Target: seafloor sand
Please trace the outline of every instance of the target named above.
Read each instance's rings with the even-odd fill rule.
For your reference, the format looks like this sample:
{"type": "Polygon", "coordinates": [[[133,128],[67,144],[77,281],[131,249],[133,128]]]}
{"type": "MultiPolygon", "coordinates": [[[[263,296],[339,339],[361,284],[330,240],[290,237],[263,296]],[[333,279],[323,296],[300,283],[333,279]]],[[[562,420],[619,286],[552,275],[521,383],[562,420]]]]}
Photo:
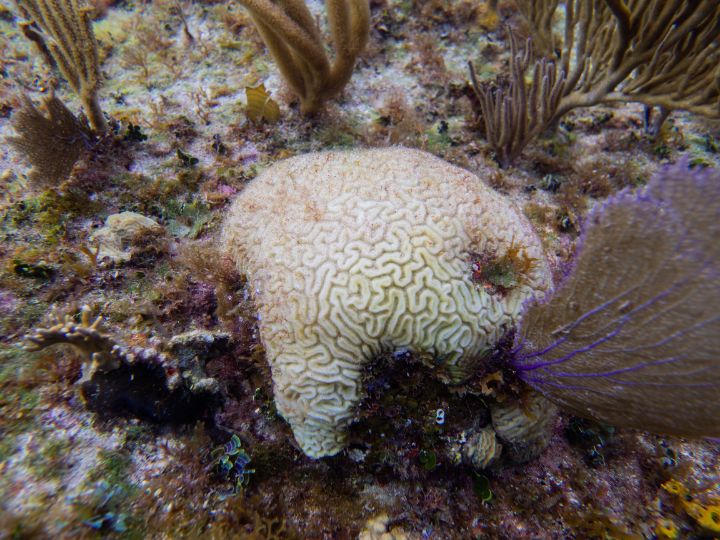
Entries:
{"type": "MultiPolygon", "coordinates": [[[[493,167],[489,148],[476,132],[465,65],[471,58],[483,79],[502,71],[507,54],[503,23],[521,24],[509,8],[501,9],[500,24],[483,3],[468,1],[373,1],[371,39],[345,92],[314,120],[303,118],[247,16],[237,3],[156,0],[148,3],[98,1],[96,26],[106,81],[101,93],[101,105],[118,129],[59,186],[28,186],[26,166],[7,144],[0,145],[0,231],[0,538],[356,538],[367,521],[383,514],[410,538],[651,538],[672,524],[683,539],[707,535],[662,484],[676,479],[703,503],[719,496],[720,449],[717,442],[685,440],[606,428],[561,416],[547,452],[527,465],[506,464],[482,477],[451,462],[439,449],[458,436],[479,402],[429,381],[417,366],[381,374],[361,412],[362,423],[354,429],[351,450],[331,459],[311,461],[297,449],[288,427],[274,412],[270,382],[243,282],[204,249],[211,245],[230,199],[260,171],[278,159],[313,150],[399,144],[424,149],[472,171],[493,167]],[[128,346],[157,347],[188,330],[230,331],[233,337],[208,363],[206,373],[220,382],[222,403],[217,410],[196,410],[192,422],[180,412],[155,424],[101,410],[100,416],[86,410],[78,390],[82,357],[68,346],[31,353],[19,348],[23,335],[47,324],[50,311],[75,314],[83,304],[104,317],[106,330],[128,346]],[[161,223],[163,232],[134,242],[129,262],[93,261],[89,237],[111,213],[136,211],[161,223]],[[225,497],[229,485],[218,472],[216,449],[234,433],[240,437],[255,471],[240,494],[225,497]],[[246,116],[245,88],[262,82],[281,107],[278,123],[252,123],[246,116]],[[147,141],[133,141],[124,137],[130,123],[139,126],[147,141]],[[438,427],[433,418],[438,408],[446,410],[446,423],[438,427]],[[193,41],[185,37],[178,10],[182,9],[193,41]]],[[[640,105],[576,111],[566,118],[567,135],[549,135],[530,146],[514,168],[492,172],[485,180],[515,201],[535,224],[556,269],[571,259],[581,221],[590,207],[623,187],[643,184],[658,167],[688,153],[695,163],[718,166],[719,124],[683,113],[674,113],[657,139],[643,134],[640,105]]],[[[2,0],[0,14],[0,139],[12,134],[12,117],[23,93],[37,101],[46,90],[51,73],[16,28],[13,6],[2,0]]],[[[78,102],[61,80],[57,94],[78,111],[78,102]]],[[[310,7],[322,20],[323,4],[313,0],[310,7]]]]}

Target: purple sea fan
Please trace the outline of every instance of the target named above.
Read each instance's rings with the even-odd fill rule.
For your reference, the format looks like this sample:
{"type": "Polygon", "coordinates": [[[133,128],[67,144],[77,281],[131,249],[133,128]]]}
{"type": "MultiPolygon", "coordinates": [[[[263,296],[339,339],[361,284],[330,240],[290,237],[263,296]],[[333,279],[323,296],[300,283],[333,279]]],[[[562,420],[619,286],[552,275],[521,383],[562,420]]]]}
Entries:
{"type": "Polygon", "coordinates": [[[617,425],[682,436],[720,436],[720,170],[690,170],[686,161],[655,175],[645,188],[635,193],[626,190],[590,212],[573,270],[548,302],[527,307],[518,332],[515,366],[525,381],[572,413],[617,425]]]}

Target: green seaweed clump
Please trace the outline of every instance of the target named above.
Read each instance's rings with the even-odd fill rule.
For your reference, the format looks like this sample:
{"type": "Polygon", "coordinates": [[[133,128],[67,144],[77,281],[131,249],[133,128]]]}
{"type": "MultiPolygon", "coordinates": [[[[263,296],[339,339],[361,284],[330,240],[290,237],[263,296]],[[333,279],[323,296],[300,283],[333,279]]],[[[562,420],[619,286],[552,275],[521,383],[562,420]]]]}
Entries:
{"type": "Polygon", "coordinates": [[[505,295],[510,290],[522,284],[524,278],[532,269],[536,262],[533,258],[527,256],[526,252],[521,252],[519,246],[513,242],[504,254],[498,257],[494,253],[470,254],[470,262],[472,270],[472,280],[484,288],[491,294],[505,295]]]}
{"type": "Polygon", "coordinates": [[[437,458],[435,453],[431,450],[421,450],[419,454],[419,460],[420,464],[425,470],[430,471],[434,469],[437,465],[437,458]]]}
{"type": "Polygon", "coordinates": [[[220,477],[225,481],[231,482],[232,486],[230,490],[220,494],[220,500],[239,494],[249,482],[249,475],[255,473],[255,469],[246,468],[252,459],[242,447],[242,443],[239,437],[234,433],[229,442],[213,450],[212,455],[216,463],[216,468],[220,477]]]}
{"type": "Polygon", "coordinates": [[[25,262],[18,259],[13,259],[13,272],[20,277],[39,279],[45,281],[49,280],[55,275],[55,269],[43,261],[36,263],[25,262]]]}
{"type": "Polygon", "coordinates": [[[493,499],[494,495],[492,490],[490,487],[490,481],[488,477],[482,474],[474,472],[473,483],[473,487],[475,492],[480,498],[484,503],[489,503],[493,499]]]}

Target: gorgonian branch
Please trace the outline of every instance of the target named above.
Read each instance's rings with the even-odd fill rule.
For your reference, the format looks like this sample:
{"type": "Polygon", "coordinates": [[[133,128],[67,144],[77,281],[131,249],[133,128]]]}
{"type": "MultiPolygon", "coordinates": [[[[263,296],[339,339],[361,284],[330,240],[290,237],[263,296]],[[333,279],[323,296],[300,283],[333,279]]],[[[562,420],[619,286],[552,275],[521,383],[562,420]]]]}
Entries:
{"type": "Polygon", "coordinates": [[[534,65],[532,82],[528,84],[525,79],[533,54],[532,43],[528,39],[524,51],[520,51],[514,34],[510,31],[511,54],[510,61],[510,77],[493,83],[479,83],[476,77],[473,65],[469,63],[472,86],[480,105],[480,119],[486,137],[495,153],[496,158],[502,167],[507,167],[517,158],[527,144],[546,128],[551,119],[555,116],[565,85],[565,76],[562,71],[558,72],[556,65],[546,60],[542,60],[534,65]]]}
{"type": "Polygon", "coordinates": [[[537,85],[536,78],[529,87],[523,77],[530,64],[529,60],[518,61],[514,36],[510,35],[511,55],[509,84],[500,79],[493,86],[502,90],[490,91],[491,85],[479,86],[471,69],[471,78],[480,102],[480,112],[484,120],[485,136],[505,166],[519,155],[527,144],[538,134],[575,108],[615,102],[641,102],[649,109],[657,108],[660,112],[649,127],[656,132],[671,110],[682,109],[713,118],[720,118],[720,3],[685,0],[538,0],[518,0],[518,6],[528,22],[541,56],[534,69],[563,84],[550,116],[536,115],[541,125],[529,129],[534,112],[527,109],[523,94],[537,85]],[[563,34],[553,32],[553,23],[563,21],[563,34]]]}

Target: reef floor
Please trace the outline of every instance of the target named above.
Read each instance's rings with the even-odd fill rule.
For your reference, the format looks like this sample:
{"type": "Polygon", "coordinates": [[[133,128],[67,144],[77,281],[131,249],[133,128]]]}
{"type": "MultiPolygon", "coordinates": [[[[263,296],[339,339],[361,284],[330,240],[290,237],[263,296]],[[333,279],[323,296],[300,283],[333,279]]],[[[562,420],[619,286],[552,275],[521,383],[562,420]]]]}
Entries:
{"type": "MultiPolygon", "coordinates": [[[[504,463],[482,474],[456,463],[446,449],[487,412],[482,395],[437,383],[412,358],[400,369],[378,363],[348,449],[332,459],[312,460],[303,455],[273,405],[271,383],[245,282],[212,247],[228,203],[257,174],[278,159],[322,149],[402,145],[426,150],[470,171],[493,169],[486,182],[512,199],[534,223],[557,274],[571,260],[586,211],[622,188],[642,185],[656,169],[685,155],[697,166],[720,166],[718,123],[678,111],[655,137],[644,133],[641,105],[599,106],[570,113],[556,132],[542,135],[510,169],[499,169],[478,130],[476,110],[468,80],[467,61],[472,60],[484,80],[502,72],[508,63],[507,24],[522,32],[522,22],[506,1],[496,15],[484,3],[467,0],[441,1],[372,0],[370,41],[343,93],[313,119],[303,117],[245,11],[237,2],[169,0],[92,1],[104,80],[99,99],[113,129],[62,183],[38,186],[28,181],[28,166],[7,143],[0,149],[0,538],[417,538],[560,539],[711,538],[711,530],[688,514],[682,498],[709,504],[720,497],[720,445],[611,428],[560,414],[547,451],[527,464],[504,463]],[[79,325],[82,306],[102,319],[104,336],[135,350],[174,351],[179,363],[122,364],[110,380],[88,375],[89,365],[77,350],[63,345],[32,352],[22,347],[25,337],[67,315],[79,325]],[[93,241],[109,215],[130,211],[155,220],[157,229],[123,237],[118,253],[102,256],[93,241]],[[262,84],[279,107],[279,119],[250,120],[245,89],[262,84]]],[[[54,75],[20,32],[14,4],[0,0],[0,141],[13,134],[12,120],[24,94],[37,102],[56,83],[56,94],[76,112],[80,104],[65,82],[54,75]]],[[[323,3],[311,0],[310,8],[324,25],[323,3]]]]}

